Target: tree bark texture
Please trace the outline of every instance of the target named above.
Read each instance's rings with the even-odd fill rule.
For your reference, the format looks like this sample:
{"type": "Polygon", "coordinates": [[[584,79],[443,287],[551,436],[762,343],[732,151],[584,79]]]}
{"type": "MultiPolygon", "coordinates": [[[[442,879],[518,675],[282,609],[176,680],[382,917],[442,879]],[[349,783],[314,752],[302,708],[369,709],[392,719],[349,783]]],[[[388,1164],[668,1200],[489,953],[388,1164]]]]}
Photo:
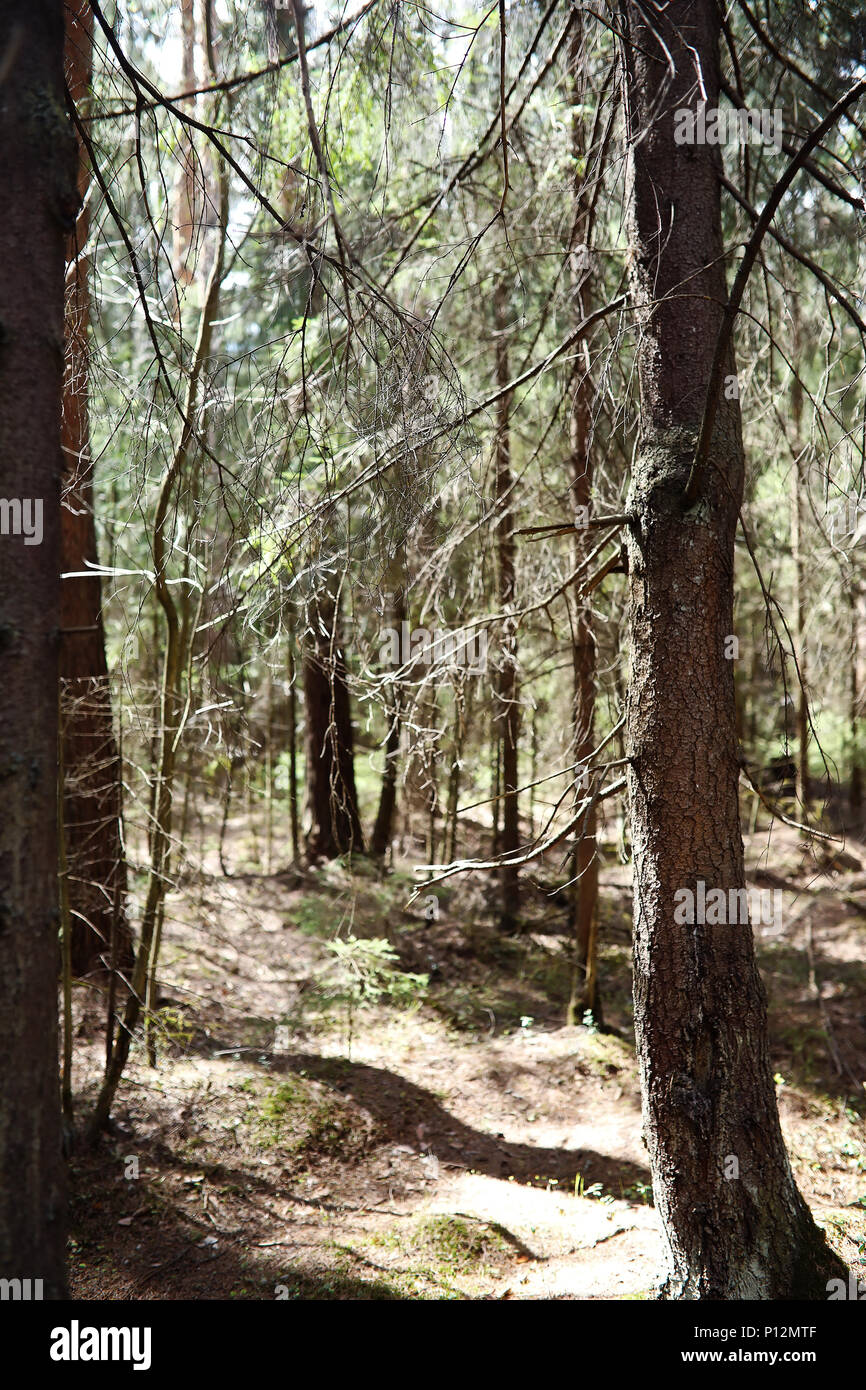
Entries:
{"type": "Polygon", "coordinates": [[[794,1182],[780,1129],[768,1045],[765,994],[756,964],[751,925],[677,924],[674,915],[677,890],[743,889],[744,867],[738,808],[738,769],[733,665],[726,657],[726,636],[732,634],[734,537],[745,474],[738,400],[720,400],[710,460],[700,494],[688,511],[683,500],[704,408],[709,373],[726,295],[721,228],[718,147],[674,142],[674,113],[705,98],[709,110],[719,105],[719,11],[713,0],[674,0],[663,8],[624,1],[620,4],[627,107],[633,292],[639,327],[641,429],[628,504],[631,661],[627,742],[634,865],[634,996],[645,1132],[668,1258],[663,1297],[724,1300],[826,1297],[826,1279],[839,1271],[794,1182]]]}
{"type": "Polygon", "coordinates": [[[0,236],[0,493],[5,503],[30,499],[32,517],[42,511],[41,542],[26,545],[22,533],[0,536],[0,646],[4,671],[0,700],[0,772],[4,811],[0,819],[0,1278],[43,1279],[43,1297],[65,1298],[65,1201],[58,1066],[57,1005],[59,895],[57,867],[58,629],[60,622],[60,551],[61,407],[63,374],[64,234],[74,226],[77,204],[75,143],[65,107],[63,85],[63,9],[58,0],[21,0],[0,6],[0,143],[4,205],[0,236]]]}

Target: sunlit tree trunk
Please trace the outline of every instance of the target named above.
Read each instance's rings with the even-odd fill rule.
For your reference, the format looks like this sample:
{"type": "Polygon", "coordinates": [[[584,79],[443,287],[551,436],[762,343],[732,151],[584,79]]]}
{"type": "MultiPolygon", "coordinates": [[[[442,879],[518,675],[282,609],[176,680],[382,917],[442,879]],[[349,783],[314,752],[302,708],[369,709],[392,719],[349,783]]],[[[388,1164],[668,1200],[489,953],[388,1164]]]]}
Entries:
{"type": "MultiPolygon", "coordinates": [[[[622,0],[619,11],[625,57],[633,291],[639,324],[640,432],[628,504],[631,520],[628,543],[632,672],[628,701],[629,786],[634,854],[634,999],[645,1136],[669,1268],[662,1294],[669,1298],[744,1299],[826,1298],[826,1280],[840,1271],[794,1182],[779,1123],[767,1035],[766,1003],[748,924],[688,923],[679,890],[716,889],[743,890],[745,882],[738,809],[738,766],[733,672],[724,641],[733,630],[734,537],[745,475],[738,400],[720,400],[710,458],[690,508],[684,504],[726,292],[722,248],[718,146],[675,143],[673,114],[705,97],[710,110],[719,104],[719,9],[713,0],[674,0],[662,9],[622,0]]],[[[724,372],[736,371],[731,351],[724,372]]]]}
{"type": "MultiPolygon", "coordinates": [[[[79,976],[112,962],[128,969],[133,946],[126,913],[126,866],[121,827],[122,777],[113,722],[102,613],[101,579],[95,572],[97,553],[89,431],[88,384],[89,270],[86,251],[89,229],[89,207],[84,200],[66,247],[65,362],[62,420],[63,496],[61,515],[61,557],[62,571],[60,669],[64,781],[63,812],[71,933],[71,968],[79,976]]],[[[84,114],[91,84],[93,18],[87,0],[72,0],[64,6],[66,83],[79,110],[84,114]]],[[[83,201],[86,197],[90,171],[85,152],[79,144],[78,186],[83,201]]]]}

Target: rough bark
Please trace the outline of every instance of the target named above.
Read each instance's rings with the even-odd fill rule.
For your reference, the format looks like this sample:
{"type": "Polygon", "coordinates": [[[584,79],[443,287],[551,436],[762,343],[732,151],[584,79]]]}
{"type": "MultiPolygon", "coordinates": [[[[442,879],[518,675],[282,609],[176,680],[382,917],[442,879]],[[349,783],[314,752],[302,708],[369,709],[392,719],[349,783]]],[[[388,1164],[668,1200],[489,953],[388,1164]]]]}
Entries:
{"type": "MultiPolygon", "coordinates": [[[[589,1010],[597,1022],[601,1018],[598,984],[598,867],[594,805],[581,823],[581,833],[576,842],[571,862],[572,892],[571,910],[574,945],[573,972],[567,1019],[573,1025],[589,1010]]],[[[596,647],[590,596],[577,597],[572,634],[573,691],[572,696],[572,763],[586,766],[594,749],[594,722],[596,679],[596,647]]],[[[585,242],[587,222],[581,175],[584,154],[583,117],[580,96],[582,25],[579,11],[574,18],[570,43],[570,92],[576,208],[573,246],[570,250],[570,274],[574,315],[579,319],[586,317],[588,297],[584,290],[587,266],[579,253],[585,242]]],[[[590,446],[592,388],[585,342],[578,362],[569,420],[572,512],[576,518],[588,517],[592,499],[593,463],[590,446]]],[[[585,528],[574,532],[572,562],[574,569],[585,559],[591,532],[585,528]]],[[[586,794],[579,771],[576,775],[575,801],[579,802],[586,794]]]]}
{"type": "Polygon", "coordinates": [[[695,106],[703,83],[708,109],[719,104],[718,9],[712,0],[675,0],[646,21],[646,7],[622,0],[628,132],[633,288],[640,328],[641,429],[628,506],[632,519],[628,543],[632,677],[628,700],[629,784],[634,855],[634,981],[635,1025],[643,1094],[644,1131],[670,1267],[661,1293],[668,1298],[751,1299],[825,1298],[827,1278],[840,1272],[794,1182],[780,1129],[768,1047],[765,997],[748,925],[678,924],[674,917],[677,889],[743,889],[744,871],[737,798],[738,769],[733,668],[725,656],[725,637],[732,633],[734,535],[743,487],[744,461],[738,401],[720,400],[710,461],[697,502],[686,512],[683,506],[726,289],[723,271],[718,148],[674,143],[674,111],[695,106]]]}
{"type": "MultiPolygon", "coordinates": [[[[397,786],[402,723],[402,693],[398,681],[390,685],[386,716],[388,723],[385,747],[385,762],[376,817],[370,843],[370,852],[373,857],[384,858],[391,844],[393,823],[397,797],[397,786]]],[[[401,586],[395,595],[388,614],[389,623],[397,632],[402,634],[406,613],[405,589],[401,586]]]]}
{"type": "MultiPolygon", "coordinates": [[[[515,855],[519,849],[518,748],[520,717],[518,685],[516,620],[507,616],[503,622],[496,697],[496,704],[501,753],[502,828],[499,849],[504,855],[515,855]]],[[[498,593],[500,612],[508,614],[515,602],[515,555],[510,436],[510,394],[502,395],[497,408],[496,467],[498,593]]],[[[507,338],[507,302],[504,285],[500,279],[495,292],[496,376],[497,385],[501,390],[510,380],[507,338]]],[[[512,932],[518,927],[519,881],[517,867],[503,863],[500,872],[501,909],[500,924],[503,932],[512,932]]]]}
{"type": "Polygon", "coordinates": [[[849,706],[848,710],[850,746],[849,806],[853,813],[859,813],[862,807],[863,796],[862,775],[859,751],[858,728],[860,713],[860,686],[859,682],[860,664],[860,597],[855,565],[852,560],[852,571],[847,589],[850,629],[849,706]]]}
{"type": "Polygon", "coordinates": [[[288,729],[287,733],[289,752],[289,808],[292,854],[292,862],[295,866],[300,860],[300,840],[298,806],[297,763],[297,690],[294,648],[295,638],[293,620],[289,609],[287,624],[287,668],[288,690],[288,729]]]}
{"type": "MultiPolygon", "coordinates": [[[[791,409],[794,455],[790,483],[790,512],[791,550],[794,573],[793,600],[790,628],[794,639],[799,675],[795,675],[796,727],[795,757],[797,802],[803,812],[808,810],[809,788],[808,761],[809,726],[808,698],[806,693],[807,663],[805,628],[805,574],[802,542],[801,451],[803,392],[800,380],[795,370],[791,385],[791,409]]],[[[802,344],[801,324],[797,298],[795,294],[791,297],[793,326],[792,344],[795,367],[799,370],[802,344]]]]}
{"type": "Polygon", "coordinates": [[[333,858],[352,851],[363,852],[363,837],[358,811],[354,772],[353,733],[345,657],[339,634],[339,600],[324,592],[311,602],[304,644],[303,675],[306,721],[306,805],[305,848],[308,861],[333,858]]]}
{"type": "MultiPolygon", "coordinates": [[[[128,968],[132,960],[131,934],[126,914],[126,867],[122,834],[121,766],[114,732],[102,613],[101,581],[98,574],[85,575],[98,561],[93,496],[93,468],[90,450],[88,381],[89,265],[85,252],[89,229],[89,209],[85,200],[90,168],[83,148],[78,141],[78,187],[82,202],[75,227],[66,244],[65,359],[62,419],[63,491],[61,518],[61,619],[60,670],[64,781],[63,809],[71,933],[71,967],[79,977],[112,964],[128,968]]],[[[65,77],[69,91],[79,110],[88,98],[91,80],[93,16],[87,0],[69,0],[65,7],[65,77]]]]}
{"type": "Polygon", "coordinates": [[[75,143],[65,110],[63,84],[63,10],[58,0],[20,0],[0,7],[0,54],[4,55],[0,118],[4,203],[0,232],[0,494],[5,501],[31,499],[42,506],[42,543],[25,545],[23,534],[0,536],[0,641],[4,676],[0,696],[0,774],[4,793],[0,826],[0,1278],[42,1279],[45,1298],[65,1298],[65,1203],[57,1040],[58,912],[57,838],[58,656],[57,630],[60,624],[60,441],[63,364],[64,233],[72,229],[77,208],[75,143]]]}

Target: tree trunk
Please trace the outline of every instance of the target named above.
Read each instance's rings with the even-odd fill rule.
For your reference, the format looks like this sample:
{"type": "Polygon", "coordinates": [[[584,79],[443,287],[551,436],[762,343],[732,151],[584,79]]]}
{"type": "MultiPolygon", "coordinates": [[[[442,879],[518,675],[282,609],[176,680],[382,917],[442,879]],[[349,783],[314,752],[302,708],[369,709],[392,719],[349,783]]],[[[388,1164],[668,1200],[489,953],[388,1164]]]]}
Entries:
{"type": "MultiPolygon", "coordinates": [[[[61,632],[60,657],[64,827],[71,930],[71,965],[74,975],[84,975],[113,959],[125,970],[132,964],[132,940],[126,913],[126,866],[122,837],[121,767],[114,731],[102,615],[101,581],[98,574],[80,577],[98,562],[93,504],[93,472],[89,438],[88,377],[89,267],[85,252],[89,229],[89,209],[84,202],[66,246],[65,361],[62,425],[63,458],[61,528],[61,566],[66,577],[61,584],[61,632]]],[[[80,110],[88,99],[91,81],[93,17],[87,0],[72,0],[65,6],[65,68],[70,93],[80,110]]],[[[82,200],[87,192],[89,164],[79,141],[78,186],[82,200]]]]}
{"type": "Polygon", "coordinates": [[[295,636],[291,609],[289,609],[287,636],[288,716],[289,772],[289,785],[288,789],[292,855],[292,865],[298,865],[300,857],[300,846],[297,775],[297,691],[294,649],[295,636]]]}
{"type": "Polygon", "coordinates": [[[184,680],[189,691],[191,647],[196,623],[190,621],[190,609],[176,602],[168,579],[173,533],[172,508],[180,497],[191,511],[188,471],[197,467],[197,430],[203,374],[209,358],[222,278],[229,212],[226,168],[221,163],[218,169],[218,218],[215,257],[205,286],[197,334],[184,393],[178,441],[162,478],[155,512],[152,535],[154,587],[166,630],[160,686],[160,704],[152,823],[150,833],[150,865],[139,940],[125,1009],[88,1126],[88,1140],[94,1144],[107,1124],[116,1091],[122,1077],[142,1008],[145,1012],[148,1057],[154,1056],[150,1026],[155,1006],[157,973],[164,916],[164,901],[171,869],[175,770],[188,710],[184,697],[184,680]]]}
{"type": "Polygon", "coordinates": [[[63,374],[64,230],[73,227],[77,206],[75,141],[64,110],[63,9],[55,0],[10,2],[0,7],[0,51],[4,56],[3,100],[0,104],[0,145],[4,153],[4,207],[0,230],[0,493],[14,516],[15,499],[28,521],[0,540],[0,642],[3,658],[0,729],[3,811],[0,821],[0,1273],[4,1278],[41,1279],[44,1298],[65,1298],[65,1183],[62,1157],[57,1015],[59,894],[57,867],[58,629],[60,625],[60,541],[61,411],[63,374]]]}
{"type": "Polygon", "coordinates": [[[305,847],[308,861],[330,859],[352,851],[364,853],[363,836],[358,811],[354,772],[353,733],[345,657],[339,637],[340,599],[324,594],[312,601],[303,657],[303,676],[306,716],[306,810],[305,847]]]}
{"type": "MultiPolygon", "coordinates": [[[[574,949],[572,981],[567,1016],[570,1025],[580,1020],[588,1010],[598,1022],[600,1017],[597,962],[598,894],[598,870],[595,809],[592,805],[580,825],[571,862],[572,892],[571,906],[574,949]]],[[[577,597],[572,636],[573,687],[572,704],[572,761],[579,765],[575,774],[575,803],[579,803],[586,793],[586,782],[581,778],[580,765],[586,766],[594,749],[594,722],[596,675],[596,651],[591,596],[577,597]]],[[[586,344],[582,342],[570,412],[571,504],[575,521],[589,517],[592,495],[593,467],[590,449],[592,390],[586,344]]],[[[579,88],[582,30],[579,11],[574,16],[570,43],[572,146],[575,175],[575,198],[578,209],[574,237],[578,249],[583,247],[587,229],[580,171],[584,165],[583,118],[579,88]]],[[[569,255],[574,314],[581,319],[587,315],[586,297],[581,288],[587,268],[574,246],[569,255]]],[[[574,531],[572,563],[575,570],[587,554],[589,528],[574,531]]]]}
{"type": "Polygon", "coordinates": [[[634,915],[635,1028],[643,1093],[644,1131],[670,1264],[661,1295],[669,1298],[748,1299],[826,1298],[826,1279],[841,1272],[794,1183],[780,1128],[768,1048],[765,994],[756,966],[751,926],[679,922],[685,914],[678,890],[743,889],[744,872],[738,810],[738,770],[733,672],[724,641],[732,632],[734,535],[743,488],[744,460],[738,400],[720,400],[711,455],[697,500],[687,512],[684,503],[726,291],[722,255],[718,147],[674,142],[674,112],[694,105],[704,87],[708,110],[719,105],[719,11],[713,0],[672,0],[663,11],[654,6],[651,26],[637,0],[621,0],[627,106],[633,286],[640,328],[641,430],[628,504],[631,520],[628,545],[632,674],[628,703],[629,784],[635,864],[634,915]]]}
{"type": "Polygon", "coordinates": [[[455,683],[454,688],[454,713],[455,723],[452,744],[451,765],[449,771],[446,819],[444,862],[449,863],[455,861],[458,833],[458,822],[459,800],[464,749],[470,722],[471,698],[471,686],[455,683]]]}
{"type": "Polygon", "coordinates": [[[859,750],[858,724],[860,709],[859,678],[860,645],[859,634],[859,588],[857,580],[855,563],[852,558],[850,580],[847,591],[850,622],[849,720],[851,746],[849,792],[849,806],[852,812],[857,813],[861,810],[863,797],[862,777],[859,750]]]}
{"type": "Polygon", "coordinates": [[[490,740],[490,762],[492,769],[492,815],[491,838],[491,857],[495,857],[499,854],[500,838],[500,803],[501,781],[501,743],[498,730],[496,714],[494,713],[491,719],[490,740]]]}
{"type": "Polygon", "coordinates": [[[800,464],[803,393],[801,383],[796,373],[800,370],[802,339],[797,295],[791,295],[791,310],[793,327],[792,344],[795,373],[791,385],[791,407],[793,431],[793,462],[790,485],[790,515],[791,549],[794,572],[793,607],[791,626],[799,670],[794,672],[794,689],[796,705],[796,742],[795,746],[796,800],[803,812],[808,811],[808,746],[809,736],[808,699],[806,694],[807,660],[805,641],[805,580],[802,547],[802,510],[800,464]]]}
{"type": "MultiPolygon", "coordinates": [[[[391,843],[393,820],[396,806],[402,721],[402,694],[399,682],[395,682],[390,685],[386,717],[389,721],[385,747],[385,761],[376,818],[370,842],[370,852],[372,856],[381,859],[385,856],[391,843]]],[[[402,635],[406,612],[405,588],[402,581],[387,615],[391,626],[402,635]]]]}
{"type": "MultiPolygon", "coordinates": [[[[515,855],[519,848],[518,757],[519,720],[520,712],[518,690],[516,620],[507,616],[503,622],[496,699],[501,752],[502,829],[499,850],[506,855],[515,855]]],[[[515,549],[510,451],[510,395],[504,395],[497,406],[496,475],[498,566],[498,592],[500,611],[507,614],[515,605],[515,549]]],[[[509,380],[507,333],[507,298],[501,277],[495,290],[496,376],[497,386],[502,389],[509,380]]],[[[504,863],[500,871],[501,904],[500,923],[503,932],[513,932],[518,926],[519,890],[518,868],[504,863]]]]}

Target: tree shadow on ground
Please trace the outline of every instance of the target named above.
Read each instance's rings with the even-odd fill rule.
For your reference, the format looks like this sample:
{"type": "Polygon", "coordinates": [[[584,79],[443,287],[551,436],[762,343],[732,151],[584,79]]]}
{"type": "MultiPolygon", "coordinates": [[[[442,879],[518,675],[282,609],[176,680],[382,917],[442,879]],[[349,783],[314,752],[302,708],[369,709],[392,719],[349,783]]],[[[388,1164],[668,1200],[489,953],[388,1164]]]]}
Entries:
{"type": "MultiPolygon", "coordinates": [[[[70,1169],[70,1294],[75,1299],[104,1301],[213,1299],[232,1300],[399,1300],[407,1297],[373,1266],[377,1277],[361,1278],[344,1267],[326,1265],[313,1258],[299,1263],[298,1255],[305,1243],[301,1237],[288,1243],[284,1256],[258,1247],[250,1232],[217,1230],[191,1221],[189,1214],[161,1190],[161,1178],[194,1166],[175,1153],[158,1134],[141,1145],[143,1165],[151,1176],[151,1183],[105,1182],[104,1152],[78,1154],[70,1169]]],[[[319,1211],[325,1206],[285,1192],[282,1184],[265,1183],[245,1169],[215,1165],[211,1174],[215,1182],[236,1182],[263,1195],[279,1196],[319,1211]]]]}
{"type": "Polygon", "coordinates": [[[430,1092],[385,1069],[340,1058],[326,1058],[308,1053],[272,1056],[267,1066],[268,1073],[293,1072],[321,1081],[365,1108],[376,1120],[383,1143],[403,1143],[432,1153],[443,1163],[499,1179],[513,1178],[521,1183],[550,1178],[563,1185],[571,1185],[579,1173],[587,1185],[599,1183],[615,1196],[638,1184],[650,1185],[650,1175],[647,1167],[590,1149],[569,1150],[509,1142],[503,1136],[474,1129],[446,1110],[430,1092]]]}

